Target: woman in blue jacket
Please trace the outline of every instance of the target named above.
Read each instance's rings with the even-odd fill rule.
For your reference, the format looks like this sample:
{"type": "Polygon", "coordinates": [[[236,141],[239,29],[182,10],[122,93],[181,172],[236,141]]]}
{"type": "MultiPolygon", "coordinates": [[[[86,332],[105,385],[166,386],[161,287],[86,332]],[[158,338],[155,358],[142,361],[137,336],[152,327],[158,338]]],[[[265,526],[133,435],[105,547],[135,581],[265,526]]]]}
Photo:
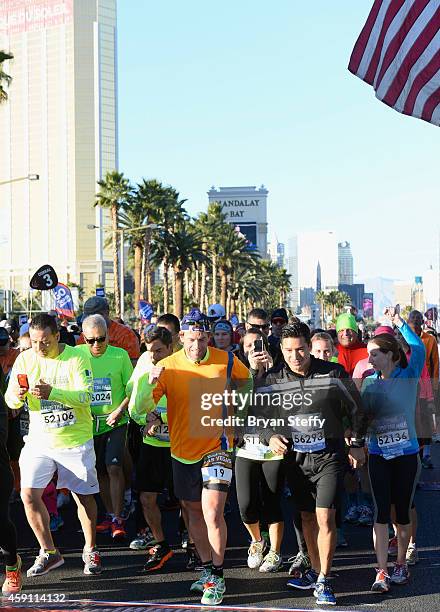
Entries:
{"type": "Polygon", "coordinates": [[[375,508],[375,518],[373,534],[378,566],[376,578],[371,590],[375,592],[389,591],[390,583],[403,584],[407,582],[409,573],[406,563],[406,553],[411,533],[410,510],[420,470],[419,448],[415,426],[415,414],[418,383],[425,360],[425,347],[420,339],[400,316],[400,308],[385,309],[385,315],[399,330],[411,349],[409,364],[396,338],[388,334],[380,334],[368,343],[369,362],[375,370],[374,374],[364,380],[362,395],[371,423],[368,447],[369,457],[368,466],[375,508]],[[388,576],[388,524],[390,520],[391,505],[395,506],[398,546],[398,556],[392,574],[388,576]]]}

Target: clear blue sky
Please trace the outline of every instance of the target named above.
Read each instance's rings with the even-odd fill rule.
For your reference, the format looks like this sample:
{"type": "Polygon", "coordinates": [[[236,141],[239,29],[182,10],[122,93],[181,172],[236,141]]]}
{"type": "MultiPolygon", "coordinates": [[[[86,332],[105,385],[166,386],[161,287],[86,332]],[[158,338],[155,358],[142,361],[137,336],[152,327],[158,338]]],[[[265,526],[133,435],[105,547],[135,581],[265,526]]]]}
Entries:
{"type": "Polygon", "coordinates": [[[187,210],[193,215],[207,207],[207,191],[211,186],[264,185],[269,189],[269,233],[275,232],[281,242],[301,230],[336,229],[338,236],[351,242],[358,278],[381,275],[405,280],[422,273],[432,263],[437,265],[440,130],[435,126],[401,115],[376,100],[373,90],[346,70],[351,51],[374,0],[316,0],[312,3],[299,0],[224,0],[220,2],[168,0],[118,0],[120,168],[130,179],[156,178],[177,188],[188,201],[187,210]]]}

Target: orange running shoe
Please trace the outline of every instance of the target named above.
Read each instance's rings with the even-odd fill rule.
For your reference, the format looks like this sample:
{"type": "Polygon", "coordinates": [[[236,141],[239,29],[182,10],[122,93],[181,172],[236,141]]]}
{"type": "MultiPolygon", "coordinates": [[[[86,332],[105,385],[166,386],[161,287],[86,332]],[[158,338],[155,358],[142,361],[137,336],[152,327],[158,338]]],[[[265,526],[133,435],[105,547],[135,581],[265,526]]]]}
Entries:
{"type": "Polygon", "coordinates": [[[17,570],[10,570],[6,569],[6,575],[5,580],[2,586],[2,593],[5,595],[9,595],[21,592],[22,586],[22,579],[21,568],[22,564],[21,557],[17,554],[17,570]]]}
{"type": "Polygon", "coordinates": [[[119,518],[114,518],[111,524],[111,535],[113,539],[119,539],[124,538],[126,537],[125,522],[125,521],[119,518]]]}

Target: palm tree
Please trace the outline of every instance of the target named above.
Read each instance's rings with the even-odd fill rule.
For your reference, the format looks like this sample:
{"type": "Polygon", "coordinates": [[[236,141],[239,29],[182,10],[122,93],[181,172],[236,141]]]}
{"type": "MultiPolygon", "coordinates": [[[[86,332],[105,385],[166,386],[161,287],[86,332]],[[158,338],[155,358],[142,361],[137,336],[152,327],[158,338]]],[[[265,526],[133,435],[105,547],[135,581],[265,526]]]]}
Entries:
{"type": "Polygon", "coordinates": [[[200,262],[205,260],[206,256],[202,248],[201,236],[196,227],[188,218],[184,217],[176,223],[169,245],[170,253],[170,263],[172,266],[174,274],[174,314],[179,318],[183,317],[184,295],[183,284],[185,273],[193,267],[196,262],[200,262]]]}
{"type": "Polygon", "coordinates": [[[116,171],[106,172],[105,179],[98,181],[99,191],[96,195],[96,200],[93,206],[99,206],[110,211],[112,231],[113,269],[114,281],[114,292],[116,316],[119,317],[121,313],[120,308],[119,259],[119,246],[120,234],[118,224],[118,214],[122,208],[127,207],[130,196],[130,186],[129,181],[123,174],[116,171]]]}
{"type": "Polygon", "coordinates": [[[4,86],[9,86],[12,80],[12,77],[3,71],[3,63],[8,60],[13,59],[13,55],[0,50],[0,103],[5,101],[9,98],[4,86]]]}
{"type": "Polygon", "coordinates": [[[152,246],[152,259],[156,265],[163,264],[164,284],[163,298],[164,300],[164,313],[168,312],[169,300],[169,271],[171,259],[171,251],[174,239],[174,234],[179,225],[187,215],[186,210],[182,207],[186,200],[180,200],[178,191],[171,187],[165,188],[164,197],[159,199],[156,206],[156,219],[157,227],[155,231],[155,240],[152,246]]]}
{"type": "Polygon", "coordinates": [[[275,277],[274,279],[275,285],[279,294],[279,307],[285,307],[287,302],[287,296],[291,289],[291,285],[290,281],[291,275],[288,274],[286,269],[277,267],[275,277]]]}
{"type": "Polygon", "coordinates": [[[326,306],[329,304],[328,299],[328,294],[324,291],[321,290],[316,293],[315,297],[316,303],[320,304],[321,310],[321,325],[325,325],[326,313],[326,306]]]}

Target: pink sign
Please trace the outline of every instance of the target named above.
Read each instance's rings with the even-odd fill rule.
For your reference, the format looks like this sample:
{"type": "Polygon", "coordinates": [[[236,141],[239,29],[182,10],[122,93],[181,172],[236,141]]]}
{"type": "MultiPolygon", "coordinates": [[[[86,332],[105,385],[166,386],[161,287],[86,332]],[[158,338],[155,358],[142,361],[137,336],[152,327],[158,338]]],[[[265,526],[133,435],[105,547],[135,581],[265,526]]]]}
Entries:
{"type": "Polygon", "coordinates": [[[73,0],[0,0],[0,32],[8,35],[26,32],[32,32],[37,31],[71,22],[73,14],[73,0]]]}

